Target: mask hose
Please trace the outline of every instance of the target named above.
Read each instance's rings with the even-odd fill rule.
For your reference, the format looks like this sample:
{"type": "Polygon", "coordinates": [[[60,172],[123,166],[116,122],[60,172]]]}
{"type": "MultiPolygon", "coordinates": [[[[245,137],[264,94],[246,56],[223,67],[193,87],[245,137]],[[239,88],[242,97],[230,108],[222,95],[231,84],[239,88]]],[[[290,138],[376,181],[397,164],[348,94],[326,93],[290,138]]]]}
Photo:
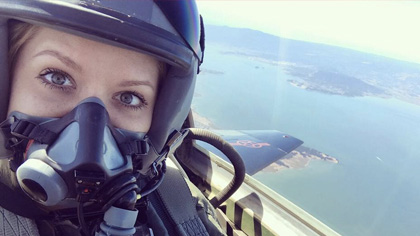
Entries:
{"type": "MultiPolygon", "coordinates": [[[[124,175],[113,181],[107,191],[97,193],[103,196],[99,201],[103,203],[102,212],[105,212],[103,221],[99,225],[99,227],[95,227],[90,232],[84,216],[84,201],[79,201],[77,209],[77,215],[79,222],[81,233],[86,236],[94,235],[99,236],[114,235],[112,236],[132,235],[136,232],[135,225],[139,211],[135,208],[142,202],[139,200],[145,197],[157,189],[162,182],[166,171],[166,164],[164,160],[161,166],[155,168],[156,172],[155,176],[149,180],[147,184],[141,189],[137,186],[137,180],[138,176],[131,174],[124,175]]],[[[141,214],[145,214],[145,212],[141,212],[141,214]]]]}
{"type": "Polygon", "coordinates": [[[77,209],[77,214],[80,227],[80,229],[85,236],[89,236],[90,235],[88,231],[84,217],[83,207],[84,203],[83,202],[79,202],[77,209]]]}
{"type": "Polygon", "coordinates": [[[148,195],[158,188],[163,181],[164,180],[164,176],[166,172],[166,163],[167,162],[163,161],[161,167],[158,169],[156,169],[157,173],[155,177],[151,179],[145,187],[140,191],[139,196],[141,198],[142,198],[148,195]]]}
{"type": "Polygon", "coordinates": [[[188,134],[187,139],[194,139],[202,141],[208,143],[212,145],[221,151],[231,162],[234,168],[234,176],[230,183],[221,191],[214,197],[210,201],[214,208],[217,208],[232,195],[235,191],[239,189],[245,178],[245,166],[241,157],[239,153],[229,143],[224,140],[219,136],[207,130],[195,128],[190,128],[188,134]]]}

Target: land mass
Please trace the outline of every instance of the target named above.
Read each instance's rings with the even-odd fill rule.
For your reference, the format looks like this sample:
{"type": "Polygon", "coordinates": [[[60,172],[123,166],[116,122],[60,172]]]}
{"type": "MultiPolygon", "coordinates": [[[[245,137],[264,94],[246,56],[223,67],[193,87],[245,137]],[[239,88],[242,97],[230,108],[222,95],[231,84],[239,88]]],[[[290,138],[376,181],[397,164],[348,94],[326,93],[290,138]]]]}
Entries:
{"type": "Polygon", "coordinates": [[[271,164],[261,171],[270,172],[275,172],[280,171],[286,169],[301,169],[306,167],[313,160],[318,160],[330,162],[335,164],[339,163],[338,159],[329,155],[308,147],[300,146],[284,157],[277,161],[271,164]]]}
{"type": "Polygon", "coordinates": [[[216,70],[203,68],[203,69],[200,70],[200,74],[209,74],[218,75],[222,75],[225,73],[222,71],[216,70]]]}
{"type": "Polygon", "coordinates": [[[216,127],[213,122],[209,119],[199,114],[193,109],[192,112],[193,117],[194,121],[194,127],[204,129],[216,129],[216,127]]]}
{"type": "Polygon", "coordinates": [[[294,86],[303,89],[330,94],[353,97],[372,96],[386,98],[394,98],[418,105],[420,105],[420,64],[398,60],[381,56],[335,46],[288,39],[264,33],[256,30],[233,28],[217,26],[207,26],[207,43],[225,46],[221,54],[241,56],[256,61],[278,66],[286,73],[293,77],[287,81],[294,86]],[[224,37],[216,37],[221,34],[224,37]]]}
{"type": "MultiPolygon", "coordinates": [[[[304,168],[313,160],[318,160],[325,161],[337,164],[339,163],[338,159],[327,154],[321,152],[315,149],[307,147],[302,145],[297,148],[279,160],[272,163],[261,171],[270,172],[276,172],[285,169],[299,169],[304,168]]],[[[193,110],[194,124],[195,128],[208,129],[217,129],[214,124],[211,120],[199,114],[193,110]]]]}

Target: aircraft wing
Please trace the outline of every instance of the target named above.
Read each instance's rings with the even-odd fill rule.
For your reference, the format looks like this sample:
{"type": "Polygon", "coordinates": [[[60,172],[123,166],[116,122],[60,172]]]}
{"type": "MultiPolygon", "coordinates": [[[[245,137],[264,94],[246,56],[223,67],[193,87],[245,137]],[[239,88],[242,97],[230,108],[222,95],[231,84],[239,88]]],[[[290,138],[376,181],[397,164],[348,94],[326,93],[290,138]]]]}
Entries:
{"type": "MultiPolygon", "coordinates": [[[[252,175],[263,169],[286,155],[301,145],[303,141],[281,132],[274,130],[210,130],[219,135],[234,147],[241,156],[245,165],[247,174],[252,175]]],[[[196,142],[201,146],[214,153],[224,159],[229,161],[224,154],[209,144],[202,142],[196,142]]]]}

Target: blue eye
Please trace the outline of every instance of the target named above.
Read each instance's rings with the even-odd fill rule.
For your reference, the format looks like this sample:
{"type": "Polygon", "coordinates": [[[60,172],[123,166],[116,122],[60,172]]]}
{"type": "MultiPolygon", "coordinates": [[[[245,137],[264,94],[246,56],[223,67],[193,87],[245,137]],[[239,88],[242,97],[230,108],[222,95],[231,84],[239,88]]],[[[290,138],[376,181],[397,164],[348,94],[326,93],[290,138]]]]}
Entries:
{"type": "Polygon", "coordinates": [[[124,106],[129,108],[136,109],[140,109],[146,106],[147,106],[147,102],[142,95],[141,95],[136,92],[132,92],[124,91],[126,92],[121,92],[117,94],[113,97],[115,99],[124,106]]]}
{"type": "Polygon", "coordinates": [[[123,93],[119,95],[120,97],[121,102],[122,102],[129,105],[136,105],[140,104],[140,99],[136,96],[130,93],[126,92],[123,93]]]}
{"type": "Polygon", "coordinates": [[[42,71],[37,78],[41,79],[43,84],[49,85],[51,89],[56,88],[64,90],[67,89],[74,88],[74,84],[70,75],[67,73],[61,70],[48,68],[42,71]]]}
{"type": "Polygon", "coordinates": [[[65,75],[57,73],[53,73],[55,74],[51,74],[51,80],[54,84],[63,85],[68,81],[69,81],[66,77],[65,75]]]}

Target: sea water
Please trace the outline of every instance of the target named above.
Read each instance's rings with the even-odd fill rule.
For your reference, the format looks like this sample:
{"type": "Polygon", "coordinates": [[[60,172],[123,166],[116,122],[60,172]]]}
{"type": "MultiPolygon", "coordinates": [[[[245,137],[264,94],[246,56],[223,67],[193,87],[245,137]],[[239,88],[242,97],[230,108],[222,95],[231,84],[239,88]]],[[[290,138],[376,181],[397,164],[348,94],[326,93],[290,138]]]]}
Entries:
{"type": "Polygon", "coordinates": [[[304,145],[335,157],[339,160],[339,164],[317,161],[312,161],[309,166],[303,169],[289,169],[274,173],[263,172],[257,173],[254,177],[284,196],[338,232],[344,235],[414,235],[420,233],[420,177],[418,173],[420,166],[420,106],[394,99],[387,99],[376,97],[348,97],[305,90],[292,85],[287,81],[293,78],[280,66],[256,60],[243,55],[226,54],[226,49],[216,45],[209,45],[207,51],[204,72],[199,76],[193,103],[193,110],[212,121],[215,129],[276,129],[296,137],[304,141],[304,145]]]}

